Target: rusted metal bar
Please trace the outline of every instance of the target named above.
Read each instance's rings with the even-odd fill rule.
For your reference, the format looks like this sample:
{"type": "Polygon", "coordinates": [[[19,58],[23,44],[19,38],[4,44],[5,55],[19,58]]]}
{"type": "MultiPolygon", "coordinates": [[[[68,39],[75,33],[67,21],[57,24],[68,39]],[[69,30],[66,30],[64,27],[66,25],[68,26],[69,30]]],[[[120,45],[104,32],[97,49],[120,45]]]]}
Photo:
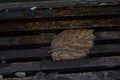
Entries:
{"type": "Polygon", "coordinates": [[[93,71],[91,72],[98,71],[113,70],[118,70],[120,69],[120,65],[119,61],[120,63],[119,59],[120,57],[104,57],[100,58],[90,58],[78,60],[64,60],[58,61],[46,60],[39,62],[29,62],[17,63],[13,63],[9,64],[1,65],[0,72],[0,74],[5,75],[9,75],[15,72],[23,71],[25,72],[36,71],[51,72],[67,73],[73,73],[82,72],[86,72],[93,71]]]}
{"type": "MultiPolygon", "coordinates": [[[[115,4],[111,5],[107,4],[109,5],[79,5],[69,6],[63,7],[65,6],[60,6],[56,7],[58,6],[49,7],[45,6],[47,7],[36,6],[36,8],[35,11],[38,10],[50,10],[51,7],[53,11],[54,10],[61,9],[63,10],[66,9],[75,8],[79,8],[83,7],[86,8],[84,7],[92,8],[96,8],[97,6],[97,8],[101,7],[102,9],[102,7],[109,8],[111,7],[116,8],[120,7],[120,4],[117,4],[113,5],[115,4]]],[[[27,6],[29,7],[15,7],[11,8],[13,7],[3,8],[1,9],[0,12],[4,12],[5,11],[6,13],[6,10],[10,11],[23,10],[27,10],[27,11],[31,10],[32,7],[35,7],[35,6],[29,6],[31,7],[27,6]]]]}
{"type": "MultiPolygon", "coordinates": [[[[95,37],[96,35],[95,41],[94,41],[96,45],[111,44],[115,44],[120,43],[120,35],[119,31],[105,31],[107,32],[104,31],[102,32],[95,32],[95,37]],[[107,35],[104,35],[105,34],[107,35]]],[[[41,43],[42,42],[36,43],[35,41],[26,43],[22,43],[18,42],[19,43],[5,44],[1,44],[0,46],[0,50],[15,50],[13,49],[17,50],[21,49],[19,50],[26,49],[33,49],[37,48],[46,47],[50,46],[50,41],[52,40],[46,40],[49,42],[41,43]]],[[[18,37],[13,37],[16,38],[20,38],[18,37]]],[[[2,38],[0,39],[5,39],[3,38],[2,38]]],[[[39,40],[39,35],[38,38],[39,40]]],[[[31,37],[32,39],[32,36],[31,37]]]]}
{"type": "MultiPolygon", "coordinates": [[[[112,14],[117,13],[115,14],[120,13],[120,11],[119,7],[90,7],[84,6],[86,7],[74,8],[65,8],[61,9],[63,8],[57,9],[52,9],[54,8],[47,9],[37,10],[39,9],[35,10],[28,10],[30,9],[26,10],[21,10],[17,9],[19,10],[14,10],[4,9],[0,10],[0,15],[1,19],[18,18],[23,18],[30,17],[34,17],[49,16],[67,16],[65,15],[69,16],[74,15],[74,16],[79,14],[80,15],[86,15],[91,14],[89,15],[100,14],[112,14]]],[[[34,6],[33,8],[35,8],[34,6]]]]}
{"type": "Polygon", "coordinates": [[[106,5],[109,6],[119,5],[119,1],[112,1],[114,2],[110,1],[90,1],[92,2],[88,1],[83,1],[79,0],[75,1],[76,0],[73,0],[69,1],[40,1],[26,2],[22,2],[16,3],[18,2],[10,3],[1,3],[0,6],[2,8],[13,8],[17,7],[19,9],[21,7],[26,7],[24,8],[36,6],[39,8],[39,7],[42,8],[51,8],[49,7],[53,8],[57,7],[55,8],[64,7],[68,7],[83,6],[85,5],[90,6],[88,5],[92,6],[90,5],[97,6],[106,6],[106,5]],[[105,3],[105,5],[102,5],[101,4],[101,3],[105,3]]]}
{"type": "MultiPolygon", "coordinates": [[[[16,50],[4,51],[0,51],[0,60],[7,60],[8,62],[13,61],[11,62],[16,62],[18,59],[20,62],[20,59],[24,61],[31,61],[29,60],[31,57],[32,61],[36,61],[36,59],[39,60],[43,58],[43,59],[46,58],[44,59],[51,58],[51,54],[47,52],[51,49],[48,47],[44,48],[46,47],[43,48],[35,49],[30,49],[20,50],[16,50]],[[38,58],[40,59],[37,59],[38,58]]],[[[119,52],[120,54],[120,44],[109,44],[107,45],[95,45],[88,55],[90,57],[95,57],[110,56],[120,56],[119,52]]]]}

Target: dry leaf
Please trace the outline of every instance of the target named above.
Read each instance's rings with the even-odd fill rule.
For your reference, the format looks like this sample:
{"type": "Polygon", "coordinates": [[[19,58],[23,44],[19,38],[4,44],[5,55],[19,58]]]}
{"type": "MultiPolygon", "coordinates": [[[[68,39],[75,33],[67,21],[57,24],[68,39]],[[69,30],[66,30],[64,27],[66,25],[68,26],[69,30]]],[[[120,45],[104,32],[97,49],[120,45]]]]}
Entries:
{"type": "Polygon", "coordinates": [[[91,48],[92,48],[94,43],[93,42],[94,38],[95,38],[93,34],[93,30],[83,29],[76,29],[72,30],[71,28],[71,30],[67,30],[62,32],[55,37],[52,41],[51,46],[51,51],[49,52],[52,52],[52,56],[53,60],[69,59],[73,59],[82,58],[87,56],[87,52],[88,54],[91,48]]]}

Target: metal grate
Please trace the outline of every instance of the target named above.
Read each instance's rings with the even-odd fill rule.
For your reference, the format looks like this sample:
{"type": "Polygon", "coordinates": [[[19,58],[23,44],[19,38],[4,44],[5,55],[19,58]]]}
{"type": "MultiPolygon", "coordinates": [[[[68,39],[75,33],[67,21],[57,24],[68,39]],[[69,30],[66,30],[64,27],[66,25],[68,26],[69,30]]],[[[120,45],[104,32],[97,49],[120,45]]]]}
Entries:
{"type": "Polygon", "coordinates": [[[16,30],[14,29],[12,30],[13,25],[14,23],[18,25],[22,24],[22,23],[26,24],[29,23],[42,22],[46,22],[69,21],[69,23],[74,20],[78,21],[79,20],[83,21],[88,20],[95,20],[93,21],[100,20],[106,20],[104,19],[114,20],[119,22],[120,18],[120,5],[119,3],[115,4],[110,4],[112,3],[102,5],[98,4],[80,4],[80,2],[74,2],[74,4],[63,2],[57,1],[51,1],[48,6],[45,4],[48,4],[48,1],[40,2],[39,3],[41,4],[34,6],[30,6],[34,3],[29,4],[31,5],[27,5],[26,6],[27,2],[22,4],[26,4],[25,5],[20,7],[16,6],[12,3],[4,3],[9,7],[2,7],[0,10],[0,23],[2,28],[3,24],[7,25],[7,26],[11,27],[11,30],[7,29],[5,30],[1,28],[0,34],[0,38],[1,40],[5,38],[11,37],[16,39],[20,37],[23,37],[30,36],[31,39],[34,36],[40,36],[40,34],[47,34],[51,33],[55,35],[66,29],[80,29],[78,28],[85,29],[83,28],[90,29],[94,29],[95,33],[96,39],[94,40],[95,44],[94,48],[89,53],[87,58],[75,60],[69,60],[53,61],[51,58],[51,54],[47,52],[50,50],[50,39],[48,42],[42,43],[38,43],[34,42],[26,44],[22,43],[2,44],[0,46],[0,58],[1,62],[0,67],[0,74],[7,78],[8,77],[10,78],[15,77],[14,73],[22,71],[22,72],[26,72],[27,76],[34,76],[36,73],[41,72],[49,73],[54,72],[59,72],[60,74],[69,73],[91,72],[102,71],[115,71],[120,70],[120,56],[120,24],[113,24],[99,25],[95,26],[97,25],[74,26],[69,26],[54,28],[50,27],[50,28],[27,29],[21,29],[17,28],[16,30]],[[78,10],[82,8],[83,11],[75,13],[74,12],[78,10]],[[67,11],[67,10],[71,12],[72,10],[73,12],[73,13],[67,14],[67,11]],[[62,14],[56,15],[58,13],[62,13],[60,12],[65,12],[66,14],[62,14]],[[50,6],[51,3],[55,3],[54,5],[50,6]],[[34,10],[30,10],[31,8],[35,8],[34,10]],[[97,11],[96,13],[96,9],[100,9],[97,11]],[[103,11],[105,12],[101,13],[99,13],[103,11]],[[85,12],[83,9],[86,9],[85,12]],[[55,5],[55,4],[59,4],[59,5],[55,5]],[[86,11],[89,10],[88,12],[86,11]]]}

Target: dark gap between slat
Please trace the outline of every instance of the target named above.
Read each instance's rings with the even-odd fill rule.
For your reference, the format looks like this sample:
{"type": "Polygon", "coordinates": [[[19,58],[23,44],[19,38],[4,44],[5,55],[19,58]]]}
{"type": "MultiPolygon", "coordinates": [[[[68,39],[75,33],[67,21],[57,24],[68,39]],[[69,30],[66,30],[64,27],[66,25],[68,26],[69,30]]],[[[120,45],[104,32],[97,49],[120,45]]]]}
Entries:
{"type": "MultiPolygon", "coordinates": [[[[52,60],[51,55],[48,56],[42,57],[37,56],[39,57],[33,57],[29,58],[31,57],[27,58],[22,58],[10,59],[3,59],[7,62],[3,64],[14,63],[29,62],[36,61],[41,61],[46,59],[49,60],[47,59],[52,60]]],[[[2,64],[1,62],[0,64],[2,64]]],[[[1,61],[2,61],[2,60],[1,59],[1,61]]]]}
{"type": "MultiPolygon", "coordinates": [[[[52,56],[50,55],[48,56],[43,57],[45,58],[39,57],[35,57],[31,58],[33,57],[29,58],[18,58],[14,59],[16,58],[12,59],[13,58],[9,59],[5,59],[1,60],[0,61],[4,61],[3,60],[7,63],[0,63],[1,66],[1,64],[5,65],[3,64],[14,63],[18,63],[25,62],[38,61],[47,60],[45,59],[50,60],[52,60],[52,56]]],[[[95,53],[97,54],[93,54],[91,53],[87,55],[89,56],[85,58],[95,58],[99,57],[97,58],[104,57],[111,57],[120,56],[120,52],[114,52],[112,53],[97,53],[99,54],[95,53]]]]}
{"type": "Polygon", "coordinates": [[[67,68],[63,69],[59,69],[58,71],[58,69],[50,70],[43,70],[42,72],[50,73],[53,72],[59,72],[59,74],[63,74],[72,73],[87,72],[91,72],[104,71],[116,70],[120,70],[120,65],[118,66],[111,67],[101,66],[96,66],[91,68],[89,67],[85,67],[81,69],[79,68],[71,68],[65,69],[67,68]]]}
{"type": "Polygon", "coordinates": [[[120,18],[120,14],[103,14],[101,15],[88,15],[78,16],[80,15],[76,16],[58,16],[54,17],[50,16],[44,17],[39,17],[33,18],[35,17],[31,18],[19,18],[5,19],[0,19],[0,23],[19,23],[23,22],[21,23],[26,22],[33,22],[46,21],[65,21],[78,20],[84,20],[97,19],[110,19],[117,18],[115,19],[120,18]]]}
{"type": "MultiPolygon", "coordinates": [[[[18,45],[20,44],[12,45],[0,45],[0,49],[1,51],[4,50],[17,50],[30,49],[37,49],[43,47],[49,47],[50,45],[50,43],[41,43],[37,44],[26,44],[18,45]]],[[[106,40],[97,40],[93,41],[95,42],[95,45],[99,45],[110,44],[115,44],[120,43],[120,39],[110,39],[106,40]]]]}
{"type": "Polygon", "coordinates": [[[37,49],[38,48],[50,46],[50,43],[43,43],[39,44],[31,44],[19,45],[2,45],[0,46],[0,50],[16,50],[29,49],[37,49]]]}
{"type": "Polygon", "coordinates": [[[89,59],[90,58],[99,57],[107,57],[116,56],[120,56],[120,52],[110,52],[106,53],[95,53],[91,54],[93,53],[88,54],[89,59]]]}
{"type": "Polygon", "coordinates": [[[99,45],[110,44],[115,44],[120,43],[120,39],[109,39],[107,40],[96,40],[94,41],[95,45],[99,45]]]}
{"type": "Polygon", "coordinates": [[[40,35],[42,33],[53,33],[57,34],[65,30],[70,29],[94,29],[95,32],[110,31],[120,31],[120,26],[118,25],[114,25],[112,26],[104,26],[106,27],[100,26],[93,27],[91,26],[80,26],[80,28],[71,28],[57,29],[48,29],[34,30],[30,30],[16,31],[6,31],[2,32],[4,31],[0,32],[0,37],[11,37],[9,36],[13,37],[22,36],[27,36],[40,35]]]}

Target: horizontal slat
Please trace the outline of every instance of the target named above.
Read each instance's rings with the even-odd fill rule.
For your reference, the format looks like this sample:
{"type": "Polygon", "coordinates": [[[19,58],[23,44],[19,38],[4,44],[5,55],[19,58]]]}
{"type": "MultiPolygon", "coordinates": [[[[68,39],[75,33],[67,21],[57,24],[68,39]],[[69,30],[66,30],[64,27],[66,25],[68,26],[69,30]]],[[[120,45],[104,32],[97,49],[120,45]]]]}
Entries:
{"type": "Polygon", "coordinates": [[[115,70],[115,69],[119,70],[120,68],[120,62],[119,64],[120,60],[119,59],[120,57],[105,57],[101,58],[92,58],[77,60],[66,60],[58,61],[46,60],[39,62],[32,62],[20,63],[16,63],[1,65],[0,72],[0,74],[5,75],[6,75],[19,71],[26,71],[24,72],[33,71],[38,71],[53,72],[58,71],[56,72],[64,73],[73,72],[77,73],[75,72],[91,71],[109,70],[115,70]]]}
{"type": "Polygon", "coordinates": [[[52,7],[50,6],[49,8],[48,6],[41,7],[41,6],[27,6],[26,5],[22,7],[23,6],[19,7],[17,6],[17,7],[11,7],[11,6],[10,7],[4,6],[3,8],[1,8],[0,12],[6,12],[7,9],[8,11],[16,11],[17,9],[18,11],[30,11],[32,7],[36,7],[36,9],[34,9],[35,12],[36,10],[51,10],[52,9],[52,10],[61,10],[62,9],[62,10],[66,10],[66,9],[74,9],[74,8],[88,8],[89,10],[90,8],[96,9],[96,8],[104,8],[107,9],[108,8],[110,9],[111,8],[112,9],[112,8],[119,11],[119,9],[117,9],[118,8],[120,7],[120,4],[116,4],[114,5],[114,4],[113,5],[110,5],[108,4],[108,5],[88,5],[86,4],[86,5],[80,5],[78,4],[78,5],[74,5],[75,6],[71,5],[71,6],[65,6],[65,5],[58,6],[57,5],[52,7]],[[26,6],[26,7],[25,6],[26,6]],[[116,8],[116,9],[115,8],[116,8]]]}
{"type": "Polygon", "coordinates": [[[107,56],[120,56],[120,45],[119,44],[115,44],[109,45],[110,44],[106,45],[100,45],[96,46],[92,49],[88,55],[90,57],[94,57],[107,56]]]}
{"type": "Polygon", "coordinates": [[[97,40],[103,40],[116,39],[120,39],[120,31],[119,30],[117,31],[107,31],[95,32],[95,34],[94,34],[96,38],[94,39],[97,40]]]}
{"type": "Polygon", "coordinates": [[[108,25],[106,26],[77,26],[73,28],[71,27],[63,28],[49,29],[44,29],[30,30],[20,30],[14,31],[16,30],[12,31],[1,31],[0,33],[0,37],[4,37],[15,36],[26,36],[39,35],[42,33],[58,33],[64,30],[71,29],[85,29],[83,28],[88,29],[94,29],[95,32],[102,31],[100,32],[105,31],[115,31],[113,30],[118,31],[120,30],[120,25],[108,25]]]}
{"type": "Polygon", "coordinates": [[[104,69],[102,70],[115,67],[120,67],[119,64],[119,57],[104,57],[100,58],[91,58],[87,59],[75,60],[69,60],[63,61],[65,60],[61,61],[46,61],[48,60],[41,62],[42,70],[44,71],[48,71],[46,70],[51,71],[49,70],[53,71],[51,70],[56,71],[54,70],[58,71],[56,70],[67,73],[67,69],[68,69],[68,72],[73,72],[79,71],[77,72],[82,71],[87,71],[88,70],[89,71],[100,70],[104,69]],[[89,67],[92,66],[91,68],[89,67]],[[66,71],[64,71],[65,69],[66,71]],[[95,68],[92,68],[93,67],[95,68]],[[74,70],[75,68],[75,71],[74,70]]]}
{"type": "Polygon", "coordinates": [[[98,19],[115,19],[120,18],[120,14],[116,14],[118,13],[114,14],[103,14],[97,15],[99,14],[91,15],[83,15],[69,16],[54,16],[56,17],[52,16],[41,17],[27,18],[20,18],[6,19],[0,19],[0,23],[14,23],[27,22],[33,22],[46,21],[65,21],[78,20],[85,20],[98,19]]]}
{"type": "MultiPolygon", "coordinates": [[[[0,49],[1,50],[15,50],[13,49],[17,50],[21,49],[19,50],[26,49],[37,49],[43,47],[49,47],[50,45],[50,41],[51,43],[52,38],[51,39],[46,38],[46,42],[42,43],[42,42],[37,40],[41,39],[43,38],[39,38],[40,36],[39,35],[37,36],[34,37],[35,36],[31,36],[27,37],[29,36],[21,37],[14,37],[13,42],[14,41],[16,41],[14,39],[21,38],[19,39],[23,38],[23,39],[16,43],[9,43],[11,44],[7,43],[5,44],[1,42],[0,49]],[[33,42],[33,37],[35,40],[33,42]],[[26,40],[28,41],[25,41],[26,40]]],[[[94,33],[95,37],[96,37],[94,43],[95,41],[95,45],[111,44],[119,44],[120,42],[120,32],[118,31],[102,31],[100,32],[96,32],[94,33]]],[[[39,34],[39,30],[37,33],[36,31],[35,34],[39,34]]],[[[56,33],[56,30],[53,30],[51,31],[50,32],[54,31],[53,32],[55,31],[56,33]]],[[[59,33],[62,29],[60,31],[58,28],[58,31],[59,33]]],[[[4,41],[4,38],[1,38],[1,41],[3,39],[4,41]]],[[[51,37],[52,37],[55,35],[51,35],[51,37]]],[[[9,39],[11,37],[8,37],[8,41],[9,39]]],[[[43,30],[44,31],[40,31],[43,32],[45,31],[43,30]]],[[[35,32],[32,33],[33,35],[34,33],[35,32]]],[[[46,31],[47,33],[47,30],[45,30],[46,31]]],[[[5,33],[7,33],[6,31],[5,33]]],[[[49,29],[48,31],[49,32],[49,29]]]]}
{"type": "Polygon", "coordinates": [[[41,57],[39,58],[46,57],[50,57],[51,55],[51,54],[47,52],[51,49],[47,48],[41,48],[39,49],[34,49],[22,50],[18,50],[4,51],[0,51],[0,59],[12,59],[25,58],[34,58],[41,57]]]}
{"type": "MultiPolygon", "coordinates": [[[[7,58],[9,63],[9,59],[16,59],[21,58],[19,59],[25,58],[23,59],[28,58],[42,58],[40,59],[45,58],[51,57],[51,53],[48,53],[49,49],[50,51],[49,47],[45,47],[47,48],[36,49],[32,49],[20,50],[16,50],[4,51],[0,51],[0,60],[4,60],[5,59],[6,60],[7,58]]],[[[109,45],[102,45],[94,46],[93,48],[88,55],[90,57],[94,57],[109,56],[120,56],[120,44],[113,44],[109,45]]]]}
{"type": "Polygon", "coordinates": [[[12,30],[13,31],[18,30],[16,31],[23,30],[34,30],[39,29],[37,30],[41,29],[56,28],[66,28],[70,27],[68,28],[73,27],[71,28],[82,26],[90,26],[91,24],[92,27],[101,26],[105,26],[109,25],[107,26],[114,25],[112,26],[116,25],[120,25],[119,23],[120,19],[120,18],[116,19],[102,19],[94,20],[96,19],[92,20],[79,20],[65,21],[50,21],[40,22],[26,23],[22,22],[24,23],[20,23],[18,26],[18,23],[4,23],[0,24],[1,25],[0,30],[1,31],[8,31],[12,30]]]}
{"type": "Polygon", "coordinates": [[[30,9],[32,8],[30,8],[26,10],[18,10],[14,11],[16,10],[12,10],[6,9],[0,10],[0,18],[2,19],[6,18],[4,19],[9,18],[19,18],[32,17],[36,17],[40,16],[38,17],[45,16],[55,16],[53,17],[58,16],[64,16],[68,15],[66,16],[75,15],[79,15],[77,14],[81,15],[85,15],[90,14],[90,15],[101,14],[109,14],[120,13],[120,7],[86,7],[88,6],[84,7],[86,6],[82,7],[82,6],[79,8],[71,8],[73,9],[68,8],[52,9],[54,8],[48,9],[36,10],[36,9],[31,11],[30,9]]]}
{"type": "MultiPolygon", "coordinates": [[[[21,1],[17,0],[8,0],[10,1],[6,0],[2,1],[4,0],[0,0],[0,3],[6,3],[19,2],[29,2],[34,1],[38,1],[40,0],[27,0],[29,1],[23,0],[19,0],[21,1]]],[[[46,0],[42,0],[40,1],[45,1],[46,0]]]]}
{"type": "MultiPolygon", "coordinates": [[[[39,7],[40,6],[42,8],[48,8],[52,7],[56,8],[61,7],[71,7],[80,6],[77,4],[87,4],[85,5],[89,4],[93,4],[91,5],[95,4],[94,5],[101,3],[106,3],[111,6],[113,5],[114,6],[115,5],[114,2],[116,3],[119,5],[119,2],[113,1],[113,2],[109,1],[95,1],[89,2],[91,1],[86,1],[76,0],[78,1],[74,0],[69,0],[71,1],[66,0],[64,1],[41,1],[27,2],[11,3],[2,3],[1,2],[0,7],[5,8],[14,8],[15,7],[20,8],[22,5],[22,7],[26,7],[27,9],[27,7],[38,6],[39,7]],[[111,2],[112,4],[112,5],[108,3],[111,2]]],[[[102,5],[105,6],[107,5],[102,5]]]]}

